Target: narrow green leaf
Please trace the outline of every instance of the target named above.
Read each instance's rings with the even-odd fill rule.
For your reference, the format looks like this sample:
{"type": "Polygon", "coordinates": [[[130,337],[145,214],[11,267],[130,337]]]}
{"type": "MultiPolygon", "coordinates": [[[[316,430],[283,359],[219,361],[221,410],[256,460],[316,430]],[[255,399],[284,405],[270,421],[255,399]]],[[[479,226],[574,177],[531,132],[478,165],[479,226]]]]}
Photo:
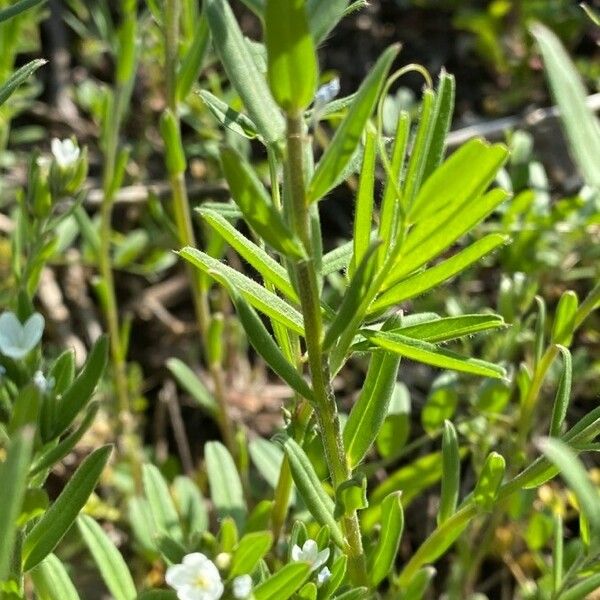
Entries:
{"type": "Polygon", "coordinates": [[[210,33],[206,16],[202,14],[199,22],[194,28],[194,32],[193,41],[183,59],[177,74],[176,91],[176,96],[179,102],[183,102],[190,92],[200,73],[208,49],[210,38],[210,33]]]}
{"type": "Polygon", "coordinates": [[[403,278],[439,255],[454,244],[457,240],[470,231],[510,196],[504,189],[494,189],[483,196],[473,198],[461,205],[451,204],[435,214],[420,222],[409,231],[406,241],[388,276],[384,282],[383,289],[403,278]]]}
{"type": "Polygon", "coordinates": [[[567,137],[572,154],[586,181],[592,186],[600,189],[600,170],[599,166],[600,148],[600,123],[586,103],[587,92],[575,66],[567,54],[556,35],[540,23],[536,23],[531,26],[531,31],[537,41],[545,62],[546,70],[552,92],[559,106],[567,137]]]}
{"type": "Polygon", "coordinates": [[[289,461],[292,474],[295,485],[306,506],[318,523],[329,527],[332,538],[340,548],[344,548],[344,537],[333,515],[335,506],[333,501],[326,493],[310,461],[304,451],[296,441],[283,434],[279,434],[272,439],[283,446],[289,461]]]}
{"type": "Polygon", "coordinates": [[[391,333],[397,333],[409,337],[419,339],[433,343],[446,342],[475,334],[480,332],[507,327],[506,323],[501,316],[494,314],[473,314],[453,317],[436,318],[413,325],[408,325],[390,329],[391,333]]]}
{"type": "Polygon", "coordinates": [[[367,121],[372,113],[382,89],[389,70],[399,51],[399,45],[393,45],[383,53],[362,84],[346,117],[337,130],[331,142],[317,166],[314,173],[308,189],[308,201],[313,202],[322,198],[332,187],[338,176],[345,168],[357,148],[367,121]]]}
{"type": "Polygon", "coordinates": [[[457,434],[453,424],[447,420],[444,423],[444,428],[442,440],[442,456],[443,466],[441,484],[440,502],[437,517],[438,524],[442,523],[452,516],[455,512],[458,501],[460,485],[460,458],[457,434]]]}
{"type": "Polygon", "coordinates": [[[348,0],[328,0],[326,3],[321,0],[306,0],[307,8],[309,16],[310,28],[316,43],[322,42],[339,21],[343,18],[348,5],[348,0]]]}
{"type": "Polygon", "coordinates": [[[88,407],[84,417],[78,427],[71,433],[57,444],[41,454],[32,466],[30,475],[33,476],[44,470],[49,469],[70,453],[86,432],[90,427],[101,405],[97,402],[92,402],[88,407]]]}
{"type": "Polygon", "coordinates": [[[558,437],[567,412],[570,400],[572,381],[572,357],[570,351],[565,347],[560,345],[558,346],[563,358],[563,368],[553,407],[549,436],[553,437],[558,437]]]}
{"type": "Polygon", "coordinates": [[[286,565],[276,573],[263,582],[256,586],[253,590],[253,594],[256,600],[288,600],[304,583],[308,578],[310,574],[310,565],[305,563],[291,563],[286,565]]]}
{"type": "Polygon", "coordinates": [[[35,6],[45,2],[47,0],[19,0],[11,5],[1,10],[0,11],[0,23],[8,20],[35,6]]]}
{"type": "Polygon", "coordinates": [[[297,334],[304,335],[302,316],[299,312],[278,296],[267,290],[255,281],[245,276],[238,271],[228,266],[200,251],[190,247],[186,247],[178,252],[182,257],[205,273],[215,272],[232,283],[252,306],[297,334]]]}
{"type": "Polygon", "coordinates": [[[404,165],[409,143],[411,123],[411,119],[408,111],[401,111],[398,119],[389,169],[386,169],[386,177],[381,206],[379,222],[378,236],[383,242],[383,247],[380,252],[380,264],[383,260],[388,255],[394,244],[398,228],[398,220],[401,213],[401,188],[404,175],[404,165]]]}
{"type": "Polygon", "coordinates": [[[587,519],[589,523],[593,538],[597,543],[600,532],[600,504],[598,500],[598,492],[596,487],[590,480],[587,472],[574,451],[564,442],[555,438],[546,438],[537,443],[544,454],[554,465],[560,469],[561,474],[577,498],[580,509],[587,519]]]}
{"type": "Polygon", "coordinates": [[[42,562],[29,573],[35,589],[36,597],[39,600],[79,600],[79,596],[76,589],[71,580],[65,567],[59,559],[53,554],[49,554],[42,562]]]}
{"type": "MultiPolygon", "coordinates": [[[[4,104],[8,99],[17,89],[21,85],[38,69],[42,66],[46,64],[47,61],[42,59],[37,59],[28,63],[14,72],[0,87],[0,106],[4,104]]],[[[2,15],[0,11],[0,22],[2,15]]]]}
{"type": "MultiPolygon", "coordinates": [[[[283,461],[284,457],[284,453],[279,446],[270,441],[263,438],[255,438],[249,442],[249,452],[253,463],[260,474],[271,487],[275,490],[278,484],[283,461]]],[[[295,490],[291,490],[290,503],[295,505],[295,490]]]]}
{"type": "Polygon", "coordinates": [[[434,116],[435,94],[432,90],[426,89],[423,93],[423,97],[420,110],[418,126],[408,164],[405,178],[402,202],[403,207],[406,212],[410,211],[415,198],[421,188],[423,178],[434,126],[433,118],[434,116]]]}
{"type": "Polygon", "coordinates": [[[552,343],[569,346],[571,343],[576,324],[577,312],[579,302],[575,292],[568,290],[562,294],[556,312],[554,319],[552,333],[552,343]]]}
{"type": "Polygon", "coordinates": [[[194,371],[187,366],[184,362],[176,358],[167,359],[166,365],[170,372],[182,388],[191,395],[194,400],[210,415],[214,417],[219,413],[218,403],[194,371]]]}
{"type": "Polygon", "coordinates": [[[372,586],[376,587],[388,576],[394,565],[398,551],[404,526],[404,515],[401,500],[401,492],[393,492],[382,501],[381,516],[381,529],[380,538],[374,551],[369,568],[369,578],[372,586]]]}
{"type": "Polygon", "coordinates": [[[367,252],[363,257],[346,291],[333,320],[327,328],[322,344],[323,352],[327,351],[339,337],[353,334],[362,320],[364,310],[360,310],[364,299],[368,292],[376,272],[377,264],[377,249],[380,243],[376,242],[369,247],[367,252]]]}
{"type": "Polygon", "coordinates": [[[432,580],[436,573],[435,567],[428,566],[418,570],[403,590],[402,596],[403,600],[422,600],[426,597],[426,593],[430,586],[432,580]]]}
{"type": "Polygon", "coordinates": [[[273,537],[271,533],[267,531],[260,531],[262,532],[250,533],[244,536],[234,550],[232,560],[229,576],[232,577],[239,575],[252,573],[257,566],[260,560],[264,557],[271,547],[273,543],[273,537]]]}
{"type": "Polygon", "coordinates": [[[423,181],[425,182],[434,171],[439,167],[443,160],[446,141],[446,137],[450,128],[454,111],[455,91],[455,78],[442,69],[439,78],[439,82],[436,91],[436,98],[434,110],[434,122],[430,145],[423,173],[423,181]]]}
{"type": "Polygon", "coordinates": [[[343,433],[345,450],[349,465],[354,468],[362,461],[374,442],[385,420],[397,377],[400,360],[395,354],[387,352],[375,352],[371,358],[367,374],[359,397],[351,411],[343,433]]]}
{"type": "Polygon", "coordinates": [[[242,485],[233,459],[224,445],[219,442],[210,442],[205,445],[205,454],[206,466],[212,499],[219,518],[232,517],[240,530],[242,530],[247,510],[244,498],[242,485]]]}
{"type": "Polygon", "coordinates": [[[258,132],[254,123],[244,114],[236,111],[220,99],[209,92],[201,89],[198,93],[210,111],[219,123],[240,135],[249,139],[253,139],[259,136],[258,132]]]}
{"type": "Polygon", "coordinates": [[[420,190],[411,208],[410,215],[410,220],[414,223],[434,214],[440,210],[450,206],[458,208],[462,204],[482,195],[488,187],[494,180],[497,173],[507,159],[508,151],[503,145],[497,144],[491,145],[479,139],[473,139],[462,146],[455,152],[437,169],[431,175],[420,190]]]}
{"type": "Polygon", "coordinates": [[[349,267],[352,258],[353,246],[353,242],[349,241],[341,245],[324,255],[322,261],[321,273],[324,277],[335,272],[344,270],[349,267]]]}
{"type": "Polygon", "coordinates": [[[249,342],[274,372],[289,384],[291,388],[310,401],[313,399],[313,392],[305,380],[298,371],[285,357],[277,344],[267,330],[261,319],[251,306],[231,283],[217,273],[211,272],[212,276],[220,282],[227,290],[236,308],[236,312],[245,331],[249,342]]]}
{"type": "Polygon", "coordinates": [[[406,385],[400,382],[396,382],[391,397],[388,408],[388,412],[376,438],[376,442],[377,450],[383,458],[390,458],[402,451],[409,437],[411,422],[410,416],[411,408],[411,399],[410,394],[406,385]]]}
{"type": "Polygon", "coordinates": [[[173,497],[180,519],[188,536],[202,533],[208,529],[209,523],[209,519],[205,501],[196,483],[188,477],[184,476],[177,476],[173,483],[173,497]]]}
{"type": "Polygon", "coordinates": [[[386,350],[416,361],[446,369],[454,370],[487,377],[500,378],[505,377],[505,370],[501,367],[482,360],[462,356],[453,352],[437,347],[433,344],[394,333],[386,332],[376,332],[368,330],[362,330],[362,334],[376,345],[386,350]]]}
{"type": "Polygon", "coordinates": [[[96,342],[92,348],[84,366],[73,382],[59,400],[51,437],[57,437],[69,427],[89,401],[104,371],[108,357],[108,338],[104,334],[96,342]]]}
{"type": "Polygon", "coordinates": [[[489,234],[448,259],[422,272],[418,273],[400,281],[388,289],[375,300],[371,307],[370,312],[376,312],[398,304],[403,301],[422,294],[438,286],[466,269],[500,246],[507,243],[510,238],[500,234],[489,234]]]}
{"type": "Polygon", "coordinates": [[[332,565],[330,578],[321,586],[320,595],[320,600],[329,600],[336,591],[341,585],[346,575],[347,569],[347,563],[348,561],[346,556],[342,554],[332,565]]]}
{"type": "Polygon", "coordinates": [[[236,230],[224,217],[209,209],[201,208],[197,211],[207,223],[243,258],[262,275],[263,279],[276,287],[293,302],[299,304],[299,299],[290,281],[286,270],[265,251],[236,230]]]}
{"type": "Polygon", "coordinates": [[[265,79],[258,69],[254,60],[250,54],[245,40],[227,0],[206,0],[203,7],[211,30],[214,45],[226,71],[230,81],[242,99],[251,119],[266,142],[270,144],[282,139],[285,131],[285,123],[280,111],[270,93],[265,79]]]}
{"type": "Polygon", "coordinates": [[[558,597],[561,600],[582,600],[589,597],[589,595],[597,590],[600,585],[600,573],[584,575],[582,579],[566,590],[561,593],[558,597]]]}
{"type": "Polygon", "coordinates": [[[473,492],[473,502],[484,510],[491,510],[496,499],[504,476],[506,466],[504,458],[499,454],[495,452],[491,452],[487,457],[473,492]]]}
{"type": "Polygon", "coordinates": [[[265,12],[265,36],[268,59],[268,79],[270,88],[275,100],[283,110],[289,114],[298,114],[310,105],[315,94],[318,76],[318,63],[312,37],[309,30],[307,15],[305,8],[305,0],[267,0],[265,12]]]}
{"type": "Polygon", "coordinates": [[[0,538],[0,582],[7,579],[13,555],[13,548],[17,531],[17,523],[27,486],[28,476],[28,470],[32,455],[35,432],[33,427],[26,427],[13,435],[8,447],[5,461],[0,464],[0,489],[5,490],[0,496],[0,530],[2,534],[0,538]]]}
{"type": "Polygon", "coordinates": [[[80,515],[77,520],[79,530],[88,548],[91,553],[103,579],[114,600],[135,600],[137,595],[135,585],[126,563],[122,555],[97,522],[87,515],[80,515]]]}
{"type": "Polygon", "coordinates": [[[145,463],[142,467],[142,480],[145,494],[150,507],[154,523],[158,532],[164,533],[180,543],[183,539],[183,534],[179,520],[179,516],[174,503],[167,483],[159,470],[155,465],[145,463]]]}
{"type": "Polygon", "coordinates": [[[285,256],[298,259],[303,257],[304,253],[300,243],[288,228],[278,210],[274,207],[268,194],[262,183],[241,154],[232,148],[223,147],[220,154],[224,174],[230,188],[233,199],[239,207],[251,228],[267,243],[285,256]]]}
{"type": "Polygon", "coordinates": [[[353,251],[352,260],[349,267],[349,275],[352,276],[369,248],[373,223],[373,213],[375,173],[377,150],[377,131],[372,127],[367,126],[365,138],[365,145],[357,195],[354,222],[353,251]]]}
{"type": "Polygon", "coordinates": [[[100,448],[91,453],[81,464],[67,483],[63,490],[47,511],[26,536],[23,545],[24,571],[28,571],[41,562],[56,546],[72,525],[94,489],[107,462],[112,451],[112,446],[108,445],[100,448]]]}

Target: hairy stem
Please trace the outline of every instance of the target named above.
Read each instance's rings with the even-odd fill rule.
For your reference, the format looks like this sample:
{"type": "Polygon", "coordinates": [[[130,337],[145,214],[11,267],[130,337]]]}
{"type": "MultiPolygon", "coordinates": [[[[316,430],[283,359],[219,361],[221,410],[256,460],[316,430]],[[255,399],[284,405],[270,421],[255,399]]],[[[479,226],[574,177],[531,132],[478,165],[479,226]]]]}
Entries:
{"type": "MultiPolygon", "coordinates": [[[[287,167],[293,226],[296,234],[302,243],[308,258],[297,263],[294,268],[304,321],[306,347],[315,401],[317,419],[321,432],[330,474],[335,489],[352,475],[345,456],[337,407],[331,384],[327,357],[322,351],[323,327],[316,271],[312,260],[314,243],[311,238],[309,210],[305,193],[304,166],[303,160],[305,140],[302,115],[288,115],[287,124],[287,167]]],[[[348,544],[346,549],[351,577],[356,584],[363,584],[367,581],[366,566],[357,511],[353,511],[342,520],[348,544]]]]}

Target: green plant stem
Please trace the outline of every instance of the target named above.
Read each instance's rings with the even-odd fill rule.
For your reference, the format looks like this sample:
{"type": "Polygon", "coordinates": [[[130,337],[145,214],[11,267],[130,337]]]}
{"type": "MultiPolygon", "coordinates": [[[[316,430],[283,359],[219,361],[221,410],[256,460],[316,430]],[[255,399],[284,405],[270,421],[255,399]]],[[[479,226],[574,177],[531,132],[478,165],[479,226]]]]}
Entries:
{"type": "MultiPolygon", "coordinates": [[[[295,273],[304,321],[306,347],[314,395],[317,420],[321,431],[327,461],[333,484],[335,489],[350,477],[351,473],[346,460],[336,402],[331,386],[327,357],[322,353],[322,342],[323,328],[316,272],[312,260],[313,239],[311,239],[309,209],[305,193],[304,166],[303,160],[305,140],[304,127],[302,115],[287,115],[287,168],[293,226],[296,234],[302,243],[309,258],[295,264],[295,273]]],[[[357,512],[353,511],[342,520],[348,544],[346,550],[351,578],[357,584],[361,585],[367,582],[366,564],[357,512]]]]}
{"type": "Polygon", "coordinates": [[[100,227],[99,268],[103,288],[101,293],[110,340],[111,359],[113,370],[118,407],[121,420],[127,419],[130,411],[128,387],[126,369],[126,357],[121,338],[117,303],[111,257],[112,216],[114,201],[114,183],[118,146],[118,139],[122,116],[121,106],[126,99],[123,87],[118,85],[114,93],[114,109],[115,115],[107,136],[104,160],[105,164],[103,179],[103,198],[100,212],[101,216],[100,227]]]}
{"type": "MultiPolygon", "coordinates": [[[[177,75],[181,5],[180,0],[167,0],[165,7],[165,72],[167,104],[177,122],[177,129],[181,129],[177,98],[177,75]]],[[[196,243],[190,210],[184,172],[170,174],[169,178],[175,223],[180,247],[188,246],[195,247],[196,243]]],[[[211,317],[208,296],[208,290],[199,271],[187,264],[186,269],[191,286],[196,322],[202,341],[205,358],[208,360],[208,330],[211,317]]],[[[223,370],[221,365],[210,365],[209,369],[213,383],[213,391],[219,407],[218,424],[225,444],[235,458],[238,454],[234,427],[229,415],[223,370]]]]}

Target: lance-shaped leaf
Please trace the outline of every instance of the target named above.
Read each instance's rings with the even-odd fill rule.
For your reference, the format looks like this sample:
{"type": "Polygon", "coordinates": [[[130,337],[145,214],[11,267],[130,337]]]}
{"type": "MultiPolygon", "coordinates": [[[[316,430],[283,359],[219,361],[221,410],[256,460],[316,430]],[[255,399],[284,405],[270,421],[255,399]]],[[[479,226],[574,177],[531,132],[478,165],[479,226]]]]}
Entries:
{"type": "Polygon", "coordinates": [[[51,437],[55,437],[59,435],[69,427],[90,399],[104,371],[108,357],[108,340],[107,336],[101,336],[94,345],[84,366],[73,382],[60,398],[54,418],[54,424],[51,437]]]}
{"type": "Polygon", "coordinates": [[[273,542],[273,537],[271,533],[267,531],[261,531],[259,532],[251,533],[244,536],[234,550],[229,575],[231,577],[253,572],[257,566],[260,560],[264,557],[271,547],[273,542]]]}
{"type": "Polygon", "coordinates": [[[170,372],[181,387],[192,396],[199,406],[211,416],[215,417],[219,410],[218,403],[195,372],[182,361],[176,358],[167,359],[166,365],[170,372]]]}
{"type": "Polygon", "coordinates": [[[457,434],[453,425],[450,421],[446,420],[444,424],[444,429],[442,439],[442,455],[443,467],[441,483],[440,505],[438,511],[437,520],[438,524],[443,523],[455,513],[458,500],[460,484],[460,457],[457,434]]]}
{"type": "Polygon", "coordinates": [[[246,138],[253,139],[259,136],[258,132],[255,125],[248,116],[233,109],[219,98],[204,89],[198,92],[203,101],[220,124],[230,129],[236,133],[246,138]]]}
{"type": "Polygon", "coordinates": [[[568,290],[561,295],[554,319],[552,333],[552,342],[556,344],[561,344],[567,346],[571,344],[572,339],[576,324],[578,304],[578,298],[575,292],[568,290]]]}
{"type": "Polygon", "coordinates": [[[372,113],[390,68],[399,51],[399,45],[393,45],[383,53],[359,89],[345,119],[337,130],[331,142],[317,166],[314,173],[308,189],[308,200],[312,202],[320,199],[331,189],[357,149],[359,142],[368,119],[372,113]]]}
{"type": "Polygon", "coordinates": [[[169,489],[168,485],[160,471],[155,465],[145,464],[142,468],[142,476],[144,491],[150,507],[155,527],[158,532],[164,533],[176,541],[183,541],[183,535],[178,514],[169,489]]]}
{"type": "Polygon", "coordinates": [[[304,254],[301,245],[288,228],[278,210],[274,207],[266,190],[252,168],[238,152],[232,148],[223,147],[220,155],[224,173],[231,191],[232,197],[242,212],[245,219],[252,229],[267,243],[285,256],[293,258],[302,258],[304,254]]]}
{"type": "Polygon", "coordinates": [[[403,600],[422,600],[424,597],[436,573],[436,568],[429,566],[419,569],[403,589],[402,594],[403,600]]]}
{"type": "Polygon", "coordinates": [[[377,133],[374,127],[367,126],[365,145],[357,195],[355,215],[354,220],[353,253],[349,269],[350,277],[354,274],[356,269],[369,249],[373,219],[375,172],[377,152],[377,133]]]}
{"type": "Polygon", "coordinates": [[[258,585],[253,590],[253,595],[256,600],[288,600],[304,583],[309,578],[311,566],[306,563],[291,563],[286,565],[276,573],[258,585]]]}
{"type": "Polygon", "coordinates": [[[402,451],[409,437],[411,421],[410,417],[411,407],[411,399],[410,394],[406,385],[400,382],[396,382],[392,392],[388,407],[388,412],[376,438],[376,445],[378,453],[384,458],[389,458],[395,456],[402,451]]]}
{"type": "Polygon", "coordinates": [[[26,427],[13,435],[7,450],[7,454],[4,462],[0,464],[0,486],[4,493],[0,494],[0,530],[2,534],[0,538],[0,581],[6,580],[9,573],[13,551],[14,544],[18,526],[17,522],[27,486],[28,470],[31,459],[35,432],[33,427],[26,427]]]}
{"type": "Polygon", "coordinates": [[[242,529],[247,510],[244,498],[242,485],[233,459],[224,445],[219,442],[208,442],[205,447],[206,466],[212,499],[218,514],[220,518],[232,517],[240,529],[242,529]]]}
{"type": "Polygon", "coordinates": [[[294,482],[299,493],[310,512],[318,523],[329,527],[332,538],[340,548],[344,548],[344,537],[333,515],[335,507],[334,502],[326,493],[310,461],[304,451],[296,441],[282,434],[279,434],[272,439],[282,445],[288,458],[294,482]]]}
{"type": "Polygon", "coordinates": [[[123,557],[115,545],[96,521],[87,515],[80,515],[77,520],[79,530],[87,546],[91,553],[103,579],[114,600],[135,600],[137,593],[131,574],[123,557]]]}
{"type": "Polygon", "coordinates": [[[79,600],[80,598],[75,587],[72,582],[65,567],[55,554],[50,554],[35,568],[29,573],[35,589],[36,597],[40,600],[79,600]]]}
{"type": "Polygon", "coordinates": [[[598,500],[598,490],[590,480],[587,472],[575,453],[567,444],[556,438],[546,438],[539,442],[539,446],[544,454],[560,471],[563,477],[577,498],[581,510],[589,523],[593,538],[597,544],[600,533],[600,504],[598,500]]]}
{"type": "Polygon", "coordinates": [[[110,456],[113,447],[107,445],[96,450],[84,460],[69,480],[61,493],[48,510],[29,532],[25,538],[23,545],[24,572],[30,570],[42,561],[56,546],[72,525],[93,491],[110,456]]]}
{"type": "Polygon", "coordinates": [[[370,312],[376,312],[397,304],[405,300],[422,294],[434,288],[463,271],[503,244],[509,241],[509,237],[499,234],[490,234],[472,244],[452,257],[424,271],[407,278],[394,285],[378,297],[371,307],[370,312]]]}
{"type": "Polygon", "coordinates": [[[289,384],[291,388],[310,401],[313,397],[312,390],[294,366],[289,363],[268,331],[259,316],[250,305],[232,284],[218,274],[213,272],[212,276],[220,282],[227,290],[236,308],[237,314],[251,344],[273,371],[289,384]]]}
{"type": "Polygon", "coordinates": [[[181,65],[177,73],[176,92],[176,96],[179,102],[184,102],[198,78],[208,49],[210,38],[210,33],[207,18],[203,13],[200,17],[199,23],[195,24],[193,40],[181,62],[181,65]]]}
{"type": "Polygon", "coordinates": [[[410,216],[411,222],[417,222],[449,206],[457,207],[462,204],[482,195],[488,187],[494,180],[497,173],[507,159],[508,151],[503,145],[497,144],[491,145],[479,139],[475,139],[466,143],[448,158],[427,180],[419,192],[411,208],[410,216]]]}
{"type": "Polygon", "coordinates": [[[253,267],[261,274],[264,280],[272,284],[276,287],[292,301],[299,304],[298,297],[290,281],[286,270],[266,252],[243,235],[231,225],[227,219],[210,209],[200,208],[198,212],[207,223],[233,248],[253,267]]]}
{"type": "Polygon", "coordinates": [[[322,42],[344,15],[350,0],[328,0],[326,3],[321,0],[306,0],[309,17],[310,29],[315,40],[318,43],[322,42]]]}
{"type": "Polygon", "coordinates": [[[558,437],[567,412],[570,400],[572,381],[572,357],[570,352],[566,347],[558,345],[558,347],[563,357],[563,368],[558,388],[556,395],[552,413],[551,424],[549,433],[551,437],[558,437]]]}
{"type": "Polygon", "coordinates": [[[411,325],[390,329],[391,332],[434,343],[445,342],[485,331],[507,327],[506,323],[500,315],[492,314],[472,314],[453,317],[436,318],[411,325]]]}
{"type": "Polygon", "coordinates": [[[45,2],[45,0],[18,0],[18,1],[0,11],[0,23],[10,19],[20,14],[25,11],[30,9],[39,4],[45,2]]]}
{"type": "Polygon", "coordinates": [[[48,62],[42,59],[38,59],[28,63],[13,73],[0,87],[0,106],[5,103],[8,99],[17,89],[21,85],[39,68],[48,62]]]}
{"type": "Polygon", "coordinates": [[[451,125],[454,110],[455,92],[455,78],[442,69],[439,78],[439,82],[436,91],[436,97],[434,111],[434,122],[429,149],[423,173],[423,181],[425,182],[429,177],[440,165],[443,159],[447,135],[451,125]]]}
{"type": "Polygon", "coordinates": [[[375,588],[388,576],[394,565],[404,527],[404,515],[401,500],[401,492],[393,492],[383,500],[381,510],[381,529],[380,538],[374,550],[369,567],[369,578],[372,586],[375,588]]]}
{"type": "Polygon", "coordinates": [[[600,170],[599,166],[600,148],[600,123],[586,104],[587,92],[575,66],[567,54],[556,35],[541,24],[537,23],[530,28],[537,41],[543,56],[551,89],[560,109],[571,152],[585,179],[592,186],[600,188],[600,170]]]}
{"type": "Polygon", "coordinates": [[[239,291],[256,309],[300,335],[304,334],[302,315],[295,309],[277,295],[267,290],[255,281],[247,277],[236,270],[200,251],[190,247],[185,247],[179,253],[182,257],[201,270],[206,273],[216,272],[222,277],[234,284],[239,291]]]}
{"type": "Polygon", "coordinates": [[[386,289],[442,253],[464,235],[471,230],[510,196],[506,191],[498,188],[491,191],[480,197],[473,198],[457,209],[451,205],[422,221],[412,228],[409,232],[400,254],[384,283],[383,289],[386,289]]]}
{"type": "Polygon", "coordinates": [[[394,333],[380,331],[376,332],[368,330],[361,330],[362,335],[379,347],[415,361],[446,369],[494,378],[501,378],[505,376],[505,370],[501,367],[485,361],[464,356],[438,347],[433,344],[394,333]]]}
{"type": "Polygon", "coordinates": [[[352,329],[357,327],[365,312],[361,308],[365,295],[367,295],[377,268],[377,258],[376,251],[380,242],[374,242],[362,259],[349,285],[333,320],[327,329],[322,345],[324,353],[339,337],[344,335],[349,331],[352,336],[352,329]]]}
{"type": "Polygon", "coordinates": [[[285,130],[285,123],[280,111],[270,93],[265,79],[258,69],[254,60],[248,50],[248,46],[240,29],[230,6],[228,0],[206,0],[203,7],[211,30],[213,42],[230,81],[242,99],[250,117],[260,133],[267,143],[273,143],[283,138],[285,130]]]}
{"type": "Polygon", "coordinates": [[[491,509],[497,497],[505,472],[505,459],[499,454],[495,452],[491,452],[487,457],[473,492],[473,500],[475,504],[485,510],[491,509]]]}
{"type": "Polygon", "coordinates": [[[265,33],[268,61],[268,79],[270,88],[275,100],[283,110],[289,114],[298,114],[311,104],[316,90],[318,74],[318,64],[313,39],[310,33],[306,11],[305,0],[267,0],[265,11],[265,33]]]}
{"type": "Polygon", "coordinates": [[[388,352],[377,352],[372,355],[365,381],[358,399],[352,409],[344,430],[344,444],[349,465],[353,468],[361,462],[373,444],[385,420],[397,377],[400,359],[396,354],[388,352]]]}

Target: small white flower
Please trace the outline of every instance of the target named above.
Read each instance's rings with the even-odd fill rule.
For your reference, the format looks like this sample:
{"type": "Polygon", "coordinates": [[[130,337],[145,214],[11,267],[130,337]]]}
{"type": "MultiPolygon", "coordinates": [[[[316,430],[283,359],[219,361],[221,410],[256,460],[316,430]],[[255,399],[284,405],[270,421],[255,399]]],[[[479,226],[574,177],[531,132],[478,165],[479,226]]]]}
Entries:
{"type": "Polygon", "coordinates": [[[252,579],[250,575],[243,575],[237,577],[233,580],[232,589],[234,597],[239,600],[243,600],[247,599],[250,595],[252,591],[252,579]]]}
{"type": "Polygon", "coordinates": [[[53,138],[51,144],[52,153],[58,165],[62,169],[66,169],[74,165],[80,157],[80,148],[74,143],[72,139],[68,138],[62,141],[57,138],[53,138]]]}
{"type": "Polygon", "coordinates": [[[40,392],[45,393],[49,392],[53,387],[55,382],[53,377],[47,379],[42,372],[39,370],[34,373],[33,382],[40,392]]]}
{"type": "Polygon", "coordinates": [[[315,571],[325,564],[329,558],[330,552],[329,547],[319,552],[317,543],[311,539],[307,539],[301,549],[298,545],[294,545],[291,552],[291,559],[296,562],[300,561],[309,563],[311,566],[311,571],[315,571]]]}
{"type": "Polygon", "coordinates": [[[196,552],[185,556],[180,564],[170,566],[167,570],[165,579],[168,585],[175,589],[179,600],[219,600],[225,590],[217,566],[203,554],[196,552]]]}
{"type": "Polygon", "coordinates": [[[317,575],[317,584],[319,587],[321,586],[328,581],[331,577],[331,572],[328,567],[324,567],[317,575]]]}

